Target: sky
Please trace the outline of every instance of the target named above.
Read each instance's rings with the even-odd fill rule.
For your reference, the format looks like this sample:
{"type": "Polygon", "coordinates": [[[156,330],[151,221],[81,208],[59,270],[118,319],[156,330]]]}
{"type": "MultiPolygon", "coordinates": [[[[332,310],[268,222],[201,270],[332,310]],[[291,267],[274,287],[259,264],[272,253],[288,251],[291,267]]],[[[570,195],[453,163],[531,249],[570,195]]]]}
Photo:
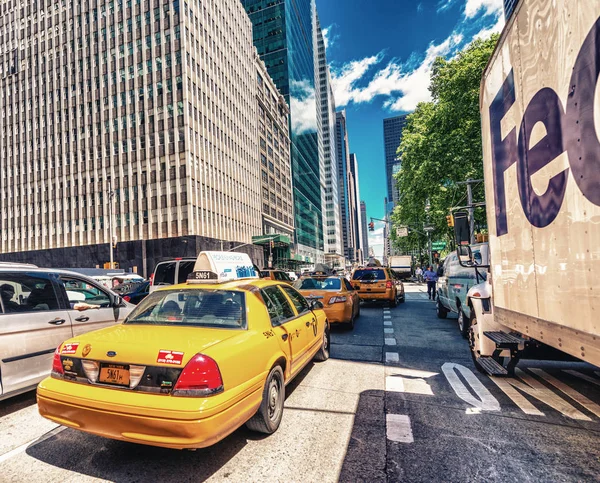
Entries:
{"type": "MultiPolygon", "coordinates": [[[[360,195],[367,205],[367,217],[384,218],[384,199],[386,195],[383,136],[383,119],[411,112],[419,102],[431,100],[428,88],[432,63],[437,56],[451,58],[476,38],[485,38],[495,32],[500,32],[504,25],[503,0],[316,0],[321,25],[326,38],[328,62],[330,66],[337,109],[346,109],[347,113],[350,151],[356,153],[359,164],[360,195]]],[[[381,256],[383,249],[383,222],[375,222],[375,231],[369,233],[369,244],[374,247],[376,256],[381,256]]]]}

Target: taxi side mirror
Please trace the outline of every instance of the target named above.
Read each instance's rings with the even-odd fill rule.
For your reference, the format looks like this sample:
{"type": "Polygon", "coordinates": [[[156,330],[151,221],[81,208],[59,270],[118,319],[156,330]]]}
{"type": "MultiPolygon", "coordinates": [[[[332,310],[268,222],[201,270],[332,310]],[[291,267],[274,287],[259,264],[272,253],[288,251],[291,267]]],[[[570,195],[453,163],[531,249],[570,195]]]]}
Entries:
{"type": "Polygon", "coordinates": [[[324,307],[323,303],[317,300],[316,300],[311,303],[311,310],[321,309],[325,308],[324,307]]]}

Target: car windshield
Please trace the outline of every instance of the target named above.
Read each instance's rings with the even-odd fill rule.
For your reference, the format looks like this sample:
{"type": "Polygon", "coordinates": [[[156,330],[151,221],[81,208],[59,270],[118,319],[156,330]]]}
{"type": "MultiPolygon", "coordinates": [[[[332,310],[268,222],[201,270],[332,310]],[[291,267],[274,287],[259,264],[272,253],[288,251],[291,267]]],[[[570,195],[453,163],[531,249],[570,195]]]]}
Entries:
{"type": "Polygon", "coordinates": [[[129,324],[143,324],[176,325],[224,328],[247,329],[245,303],[245,296],[243,292],[235,291],[196,289],[187,289],[185,290],[164,290],[157,291],[148,296],[131,314],[124,323],[129,324]]]}
{"type": "Polygon", "coordinates": [[[352,279],[355,280],[361,280],[365,281],[380,280],[385,280],[386,278],[384,270],[380,269],[373,270],[365,269],[359,269],[354,272],[352,279]]]}
{"type": "Polygon", "coordinates": [[[297,290],[334,290],[339,291],[341,288],[341,283],[340,278],[330,277],[325,279],[309,278],[304,278],[295,282],[293,285],[297,290]]]}

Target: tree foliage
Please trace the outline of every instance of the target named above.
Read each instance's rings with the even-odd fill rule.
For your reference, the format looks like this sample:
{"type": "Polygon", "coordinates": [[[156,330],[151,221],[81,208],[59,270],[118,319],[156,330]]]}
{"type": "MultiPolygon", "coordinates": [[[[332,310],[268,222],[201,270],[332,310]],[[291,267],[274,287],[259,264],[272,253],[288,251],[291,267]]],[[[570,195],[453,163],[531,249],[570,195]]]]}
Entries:
{"type": "MultiPolygon", "coordinates": [[[[401,158],[401,169],[395,177],[400,194],[400,201],[392,216],[394,225],[407,225],[422,231],[423,223],[427,221],[436,228],[432,240],[450,240],[452,231],[448,228],[446,219],[451,207],[466,205],[466,186],[455,184],[468,179],[481,179],[483,175],[482,148],[479,99],[481,77],[499,37],[495,35],[486,40],[476,40],[450,61],[440,57],[435,62],[432,69],[430,90],[432,94],[432,102],[420,103],[414,112],[408,116],[398,153],[401,158]],[[426,210],[427,200],[431,208],[426,210]]],[[[416,249],[419,244],[426,247],[426,237],[413,232],[409,237],[396,239],[395,243],[402,250],[416,249]]],[[[474,187],[474,201],[484,201],[483,182],[474,187]]],[[[479,225],[485,224],[485,210],[479,210],[475,215],[479,225]]]]}

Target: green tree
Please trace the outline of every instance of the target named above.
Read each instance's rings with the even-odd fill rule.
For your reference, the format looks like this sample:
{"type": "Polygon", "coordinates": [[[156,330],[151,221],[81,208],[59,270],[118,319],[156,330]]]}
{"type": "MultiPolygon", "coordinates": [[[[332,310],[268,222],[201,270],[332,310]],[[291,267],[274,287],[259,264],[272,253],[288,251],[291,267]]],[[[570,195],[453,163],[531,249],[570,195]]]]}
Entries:
{"type": "MultiPolygon", "coordinates": [[[[432,69],[430,89],[433,101],[419,104],[414,112],[408,116],[398,153],[402,159],[401,169],[395,178],[401,197],[392,217],[394,225],[407,225],[421,231],[426,220],[436,228],[431,239],[452,240],[452,229],[448,227],[446,218],[452,206],[466,205],[466,186],[455,184],[470,178],[479,179],[483,178],[482,145],[479,100],[481,76],[500,36],[495,35],[485,40],[476,40],[452,59],[448,60],[440,57],[435,61],[432,69]],[[429,210],[425,210],[428,201],[429,210]]],[[[401,250],[415,249],[420,245],[426,247],[426,237],[415,232],[408,237],[396,239],[395,243],[401,250]]],[[[482,183],[474,187],[474,201],[484,201],[484,187],[482,183]]],[[[476,222],[481,227],[485,226],[485,212],[481,209],[476,211],[476,222]]]]}

